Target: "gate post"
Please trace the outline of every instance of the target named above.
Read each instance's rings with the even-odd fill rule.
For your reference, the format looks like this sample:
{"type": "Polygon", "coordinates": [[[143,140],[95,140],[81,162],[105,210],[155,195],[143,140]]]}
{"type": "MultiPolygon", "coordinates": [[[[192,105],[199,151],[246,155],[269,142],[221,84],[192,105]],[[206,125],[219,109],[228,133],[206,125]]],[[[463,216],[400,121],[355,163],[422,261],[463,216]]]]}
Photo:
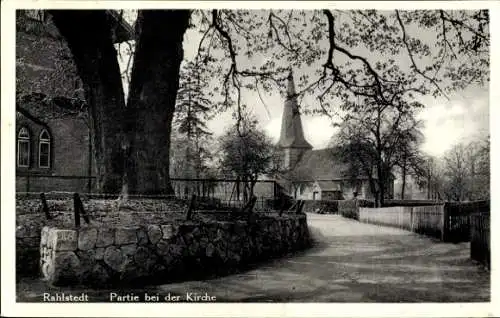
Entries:
{"type": "Polygon", "coordinates": [[[443,209],[443,222],[441,239],[443,242],[447,242],[449,239],[450,226],[449,217],[449,210],[446,205],[445,203],[442,207],[443,209]]]}

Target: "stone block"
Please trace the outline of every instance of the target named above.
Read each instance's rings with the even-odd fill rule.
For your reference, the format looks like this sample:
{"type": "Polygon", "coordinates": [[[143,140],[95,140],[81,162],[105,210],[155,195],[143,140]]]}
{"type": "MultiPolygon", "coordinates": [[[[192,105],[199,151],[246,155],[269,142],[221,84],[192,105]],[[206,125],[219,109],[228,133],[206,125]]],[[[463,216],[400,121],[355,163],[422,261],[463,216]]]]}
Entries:
{"type": "Polygon", "coordinates": [[[162,240],[159,241],[156,246],[156,250],[158,254],[158,255],[162,256],[167,254],[168,252],[169,246],[170,244],[166,241],[162,239],[162,240]]]}
{"type": "Polygon", "coordinates": [[[42,264],[41,271],[44,279],[45,278],[47,280],[51,279],[53,276],[53,272],[54,270],[52,262],[45,262],[42,264]]]}
{"type": "Polygon", "coordinates": [[[137,230],[133,228],[120,228],[115,230],[115,245],[137,244],[137,233],[136,235],[137,230]]]}
{"type": "Polygon", "coordinates": [[[48,270],[49,275],[48,279],[50,283],[56,286],[76,284],[80,283],[80,277],[81,267],[79,259],[74,252],[70,251],[61,251],[56,253],[53,262],[52,269],[48,270]]]}
{"type": "Polygon", "coordinates": [[[98,260],[102,260],[104,259],[104,255],[105,249],[104,247],[100,247],[95,249],[95,259],[98,260]]]}
{"type": "Polygon", "coordinates": [[[120,271],[122,266],[124,263],[126,259],[120,249],[114,246],[111,246],[107,247],[104,253],[104,262],[111,268],[116,271],[120,271]]]}
{"type": "Polygon", "coordinates": [[[161,229],[163,236],[162,234],[162,239],[167,240],[173,237],[174,236],[173,229],[172,225],[170,224],[168,225],[161,225],[161,229]]]}
{"type": "Polygon", "coordinates": [[[48,239],[49,235],[49,227],[46,226],[42,228],[41,233],[41,238],[40,245],[42,246],[46,246],[47,244],[48,239]]]}
{"type": "Polygon", "coordinates": [[[200,246],[200,244],[198,242],[194,241],[192,242],[187,247],[188,251],[190,256],[195,256],[199,254],[200,246]]]}
{"type": "Polygon", "coordinates": [[[76,253],[79,258],[80,262],[80,270],[78,274],[84,280],[84,284],[87,278],[93,267],[96,263],[95,255],[95,251],[93,250],[80,250],[76,252],[76,253]]]}
{"type": "Polygon", "coordinates": [[[126,259],[124,263],[122,265],[120,271],[121,272],[120,279],[123,281],[128,282],[136,280],[141,277],[139,276],[141,271],[138,271],[138,267],[137,266],[133,261],[132,259],[126,259]]]}
{"type": "Polygon", "coordinates": [[[97,239],[97,234],[98,232],[96,228],[83,228],[79,230],[78,241],[78,248],[81,250],[89,250],[95,247],[97,239]]]}
{"type": "Polygon", "coordinates": [[[136,249],[134,256],[134,261],[140,266],[146,267],[144,266],[146,265],[148,258],[150,258],[151,251],[146,247],[140,246],[136,249]]]}
{"type": "Polygon", "coordinates": [[[212,257],[215,251],[215,248],[213,244],[212,243],[208,243],[208,244],[205,250],[205,253],[207,257],[212,257]]]}
{"type": "Polygon", "coordinates": [[[191,232],[190,232],[183,234],[183,239],[186,245],[190,245],[194,241],[194,237],[191,232]]]}
{"type": "Polygon", "coordinates": [[[22,238],[27,237],[27,232],[28,232],[26,227],[22,225],[18,225],[20,226],[16,226],[16,238],[22,238]]]}
{"type": "Polygon", "coordinates": [[[52,228],[49,233],[50,241],[48,245],[56,251],[73,251],[77,249],[78,245],[78,236],[76,230],[64,230],[52,228]]]}
{"type": "Polygon", "coordinates": [[[105,267],[100,264],[95,264],[92,268],[90,272],[89,279],[91,284],[99,286],[106,285],[110,279],[110,275],[105,267]]]}
{"type": "Polygon", "coordinates": [[[179,245],[175,244],[170,244],[168,250],[168,252],[172,257],[177,258],[181,258],[185,249],[185,248],[179,245]]]}
{"type": "Polygon", "coordinates": [[[157,225],[149,225],[148,228],[148,234],[149,240],[152,244],[156,244],[162,237],[162,232],[159,226],[157,225]]]}
{"type": "Polygon", "coordinates": [[[148,240],[148,236],[145,230],[141,228],[137,232],[137,236],[138,244],[141,245],[147,245],[149,241],[148,240]]]}
{"type": "Polygon", "coordinates": [[[137,248],[137,245],[135,244],[130,244],[128,245],[124,245],[120,246],[120,248],[124,255],[134,255],[137,248]]]}
{"type": "Polygon", "coordinates": [[[96,243],[96,247],[105,247],[110,246],[114,244],[115,234],[115,230],[111,228],[100,228],[98,231],[97,239],[96,243]]]}
{"type": "Polygon", "coordinates": [[[26,248],[39,248],[40,244],[40,237],[26,237],[22,239],[21,238],[23,246],[26,248]]]}
{"type": "Polygon", "coordinates": [[[202,236],[202,232],[199,227],[200,226],[197,226],[193,229],[192,234],[195,238],[200,238],[201,234],[202,236]]]}

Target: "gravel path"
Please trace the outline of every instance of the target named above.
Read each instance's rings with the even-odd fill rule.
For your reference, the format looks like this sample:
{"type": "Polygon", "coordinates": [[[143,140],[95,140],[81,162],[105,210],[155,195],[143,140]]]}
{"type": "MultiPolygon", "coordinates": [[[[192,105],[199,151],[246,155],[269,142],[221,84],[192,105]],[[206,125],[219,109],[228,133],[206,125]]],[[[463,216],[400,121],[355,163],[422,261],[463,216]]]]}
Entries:
{"type": "MultiPolygon", "coordinates": [[[[127,292],[157,294],[161,297],[169,294],[184,297],[187,292],[216,296],[217,301],[230,302],[431,302],[482,302],[490,300],[490,275],[485,269],[469,260],[469,243],[454,244],[445,243],[405,231],[386,227],[364,224],[338,216],[309,214],[308,219],[311,231],[317,242],[315,247],[299,254],[262,264],[255,268],[238,274],[202,281],[192,281],[147,287],[139,290],[127,290],[127,292]]],[[[97,291],[76,288],[68,289],[48,289],[42,281],[24,279],[18,283],[18,301],[40,301],[43,292],[65,292],[78,293],[86,290],[91,301],[106,301],[111,290],[97,291]]]]}

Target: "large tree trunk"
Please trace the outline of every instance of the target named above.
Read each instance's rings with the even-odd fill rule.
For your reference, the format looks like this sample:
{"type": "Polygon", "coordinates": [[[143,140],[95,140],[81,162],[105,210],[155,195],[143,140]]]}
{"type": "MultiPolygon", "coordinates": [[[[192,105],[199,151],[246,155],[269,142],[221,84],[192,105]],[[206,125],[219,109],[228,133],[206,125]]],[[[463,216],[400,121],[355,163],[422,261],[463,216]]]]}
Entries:
{"type": "Polygon", "coordinates": [[[183,37],[189,23],[190,11],[186,10],[141,10],[138,15],[137,24],[139,35],[136,45],[130,88],[129,99],[127,104],[125,128],[129,139],[127,169],[128,185],[130,193],[153,194],[173,194],[173,189],[170,182],[169,168],[170,135],[179,81],[179,70],[183,55],[183,37]]]}
{"type": "Polygon", "coordinates": [[[124,95],[116,51],[114,47],[111,32],[111,23],[104,10],[52,10],[51,12],[55,24],[63,37],[65,38],[73,56],[80,77],[84,85],[85,95],[89,110],[90,127],[92,138],[92,147],[95,155],[97,178],[97,190],[106,193],[116,193],[120,191],[123,168],[122,162],[123,154],[121,150],[122,131],[121,127],[123,111],[125,106],[124,95]]]}

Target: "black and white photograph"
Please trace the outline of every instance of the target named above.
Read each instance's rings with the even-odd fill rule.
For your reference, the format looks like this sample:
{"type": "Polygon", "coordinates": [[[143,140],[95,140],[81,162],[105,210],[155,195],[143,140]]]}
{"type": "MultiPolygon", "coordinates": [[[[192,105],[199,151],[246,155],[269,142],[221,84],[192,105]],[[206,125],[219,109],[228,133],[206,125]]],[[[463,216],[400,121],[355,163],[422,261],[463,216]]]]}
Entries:
{"type": "MultiPolygon", "coordinates": [[[[394,304],[413,306],[413,315],[486,317],[499,314],[494,293],[492,238],[490,216],[493,178],[490,157],[495,127],[490,127],[490,101],[498,101],[498,74],[495,78],[491,35],[500,7],[492,1],[405,3],[313,2],[235,2],[103,1],[67,1],[2,1],[2,279],[9,275],[9,291],[1,291],[20,310],[44,304],[30,315],[49,315],[63,309],[66,316],[91,314],[66,306],[94,304],[94,314],[108,314],[95,306],[112,304],[128,315],[174,315],[169,308],[185,305],[196,315],[264,316],[327,315],[359,316],[360,305],[385,304],[386,315],[394,304]],[[303,306],[297,313],[283,307],[254,311],[248,305],[303,306]],[[432,312],[432,306],[451,306],[450,311],[432,312]],[[348,303],[357,313],[335,308],[348,303]],[[230,313],[217,305],[232,304],[230,313]]],[[[15,313],[3,305],[2,315],[11,316],[15,313]]]]}

